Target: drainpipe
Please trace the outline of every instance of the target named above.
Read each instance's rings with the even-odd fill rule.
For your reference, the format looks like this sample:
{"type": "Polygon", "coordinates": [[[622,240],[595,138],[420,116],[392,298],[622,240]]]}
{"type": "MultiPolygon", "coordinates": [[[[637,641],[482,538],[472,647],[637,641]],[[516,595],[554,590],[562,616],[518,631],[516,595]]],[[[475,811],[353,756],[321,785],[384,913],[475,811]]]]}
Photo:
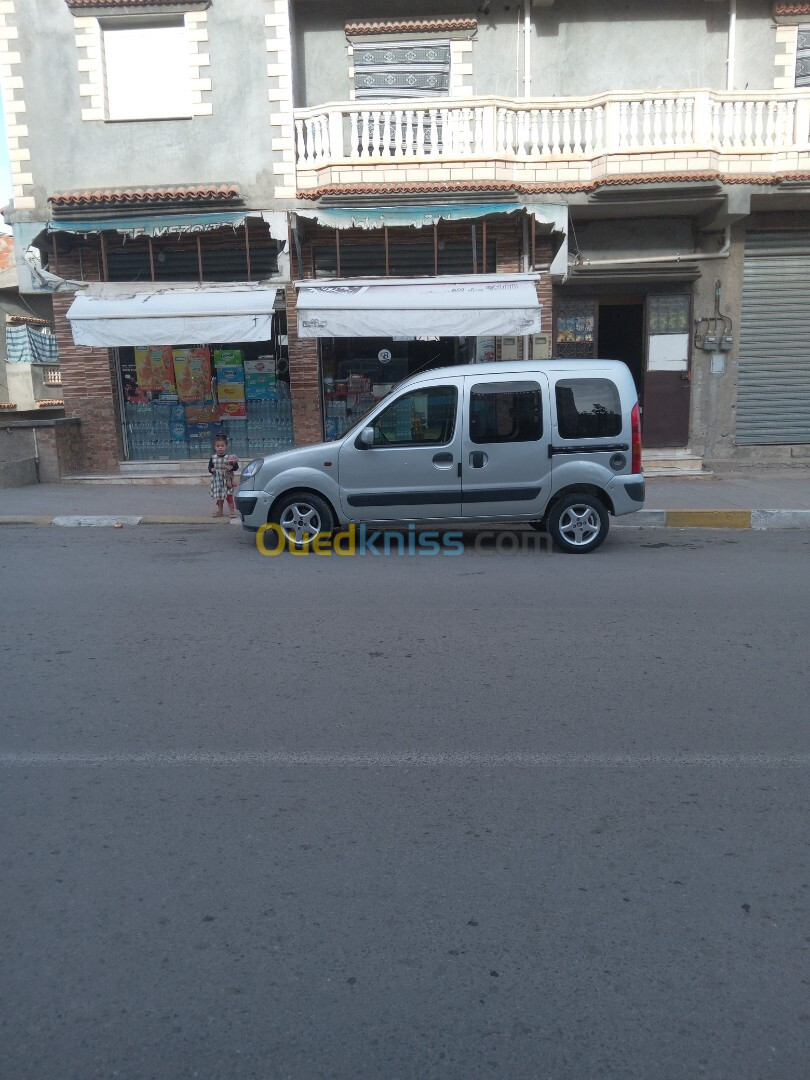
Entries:
{"type": "Polygon", "coordinates": [[[580,257],[575,261],[575,265],[584,267],[599,266],[613,266],[662,263],[703,261],[728,258],[730,254],[731,236],[731,225],[726,225],[724,231],[724,240],[722,248],[716,253],[685,253],[677,252],[671,255],[634,258],[628,257],[609,259],[584,259],[580,257]]]}
{"type": "Polygon", "coordinates": [[[524,26],[523,30],[524,40],[524,98],[529,99],[531,95],[531,6],[532,0],[524,0],[523,10],[524,18],[524,26]]]}
{"type": "Polygon", "coordinates": [[[737,0],[729,0],[728,48],[726,65],[727,67],[727,91],[734,91],[735,73],[735,55],[736,33],[737,0]]]}

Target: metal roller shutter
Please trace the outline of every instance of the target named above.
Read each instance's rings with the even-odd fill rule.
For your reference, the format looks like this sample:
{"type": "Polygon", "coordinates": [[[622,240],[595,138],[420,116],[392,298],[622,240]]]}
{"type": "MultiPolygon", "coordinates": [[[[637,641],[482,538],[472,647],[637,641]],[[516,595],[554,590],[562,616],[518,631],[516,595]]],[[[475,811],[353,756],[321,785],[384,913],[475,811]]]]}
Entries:
{"type": "Polygon", "coordinates": [[[810,443],[810,231],[748,233],[745,242],[737,406],[736,439],[738,444],[785,444],[810,443]]]}

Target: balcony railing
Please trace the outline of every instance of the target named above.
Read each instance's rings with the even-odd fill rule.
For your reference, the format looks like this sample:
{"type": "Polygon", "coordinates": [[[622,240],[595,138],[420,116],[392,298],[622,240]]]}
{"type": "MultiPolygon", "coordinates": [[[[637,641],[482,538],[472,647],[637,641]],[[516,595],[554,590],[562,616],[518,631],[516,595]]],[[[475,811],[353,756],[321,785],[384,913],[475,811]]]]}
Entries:
{"type": "Polygon", "coordinates": [[[717,155],[720,169],[724,157],[784,155],[810,151],[810,91],[746,93],[724,93],[704,90],[608,94],[586,99],[535,100],[526,102],[489,97],[438,103],[435,99],[403,102],[351,102],[295,111],[296,154],[300,183],[322,182],[318,174],[335,166],[389,169],[411,163],[482,162],[521,163],[553,170],[561,162],[577,173],[597,159],[620,157],[625,167],[609,171],[644,171],[641,160],[650,154],[670,162],[669,169],[700,167],[697,155],[717,155]]]}

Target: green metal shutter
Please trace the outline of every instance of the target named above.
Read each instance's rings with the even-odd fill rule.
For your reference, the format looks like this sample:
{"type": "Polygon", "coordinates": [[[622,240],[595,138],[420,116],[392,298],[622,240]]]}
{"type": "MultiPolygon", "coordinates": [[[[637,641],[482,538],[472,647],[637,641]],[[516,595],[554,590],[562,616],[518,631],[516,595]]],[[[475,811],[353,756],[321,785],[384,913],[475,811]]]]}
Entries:
{"type": "Polygon", "coordinates": [[[754,232],[747,234],[745,243],[737,403],[736,440],[738,444],[787,444],[810,443],[810,231],[754,232]]]}

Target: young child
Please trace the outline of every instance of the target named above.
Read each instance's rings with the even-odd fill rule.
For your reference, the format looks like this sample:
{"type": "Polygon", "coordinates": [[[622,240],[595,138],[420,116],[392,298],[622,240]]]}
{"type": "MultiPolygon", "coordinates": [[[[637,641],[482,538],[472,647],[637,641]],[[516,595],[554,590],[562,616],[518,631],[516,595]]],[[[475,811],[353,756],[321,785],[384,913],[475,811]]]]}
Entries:
{"type": "Polygon", "coordinates": [[[233,490],[236,486],[235,474],[238,470],[239,466],[237,458],[233,455],[227,453],[228,439],[224,434],[220,434],[215,437],[213,445],[214,452],[209,460],[208,470],[211,475],[210,488],[210,496],[216,503],[217,508],[212,517],[224,517],[223,510],[225,500],[227,500],[230,518],[234,518],[236,514],[233,495],[233,490]]]}

